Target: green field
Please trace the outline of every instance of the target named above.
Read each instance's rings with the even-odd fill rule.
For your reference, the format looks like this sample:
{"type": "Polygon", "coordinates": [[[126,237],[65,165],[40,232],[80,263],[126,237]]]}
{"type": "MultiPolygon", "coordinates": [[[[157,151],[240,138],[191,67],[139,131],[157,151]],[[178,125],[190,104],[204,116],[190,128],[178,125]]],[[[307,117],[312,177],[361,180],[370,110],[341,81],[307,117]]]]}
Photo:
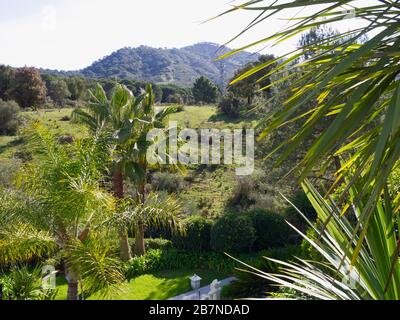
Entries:
{"type": "MultiPolygon", "coordinates": [[[[189,206],[193,207],[192,214],[195,211],[200,214],[208,216],[217,216],[221,214],[225,207],[227,199],[225,195],[234,189],[236,181],[236,177],[232,168],[220,167],[208,167],[201,170],[196,170],[187,169],[186,176],[191,176],[191,182],[180,195],[182,200],[189,206]]],[[[215,106],[186,106],[184,111],[171,115],[169,120],[178,122],[179,126],[190,128],[214,128],[223,129],[228,128],[232,129],[242,127],[250,123],[243,121],[233,121],[224,117],[219,115],[215,106]]],[[[71,135],[75,137],[82,137],[87,133],[87,129],[82,126],[67,120],[71,117],[73,109],[57,109],[55,110],[41,110],[33,112],[25,112],[21,114],[24,119],[36,120],[40,121],[56,132],[60,135],[71,135]]],[[[23,148],[23,144],[18,137],[0,136],[0,167],[7,165],[14,161],[18,152],[23,148]]]]}

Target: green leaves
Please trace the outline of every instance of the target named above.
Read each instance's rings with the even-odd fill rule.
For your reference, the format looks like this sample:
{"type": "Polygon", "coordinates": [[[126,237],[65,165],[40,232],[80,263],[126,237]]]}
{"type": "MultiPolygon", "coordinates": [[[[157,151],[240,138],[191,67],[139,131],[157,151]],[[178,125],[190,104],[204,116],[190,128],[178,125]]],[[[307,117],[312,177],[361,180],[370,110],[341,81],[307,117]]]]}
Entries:
{"type": "Polygon", "coordinates": [[[69,245],[66,249],[68,261],[72,269],[79,270],[80,276],[82,280],[85,293],[89,295],[96,293],[99,298],[106,298],[118,290],[117,285],[121,284],[124,280],[123,266],[121,262],[114,254],[113,250],[109,244],[109,240],[99,236],[93,237],[93,236],[84,242],[76,241],[69,245]]]}
{"type": "Polygon", "coordinates": [[[41,258],[50,255],[56,251],[58,247],[54,237],[48,232],[39,230],[29,225],[14,222],[14,225],[11,227],[0,229],[0,265],[9,265],[22,262],[24,263],[34,258],[41,258]]]}
{"type": "Polygon", "coordinates": [[[137,199],[127,198],[121,205],[121,212],[109,221],[118,225],[132,225],[133,227],[140,223],[146,226],[169,229],[173,234],[184,234],[186,230],[185,225],[185,217],[183,212],[182,203],[173,195],[169,195],[164,198],[154,192],[145,197],[141,196],[137,199]]]}
{"type": "MultiPolygon", "coordinates": [[[[265,128],[259,139],[263,139],[277,129],[283,129],[294,122],[303,121],[299,131],[277,148],[271,155],[281,151],[277,161],[278,165],[301,147],[306,140],[313,142],[297,168],[301,182],[316,168],[330,169],[336,156],[341,158],[341,168],[337,168],[337,183],[331,187],[332,191],[345,176],[353,175],[343,187],[342,199],[347,199],[347,205],[341,208],[342,214],[349,210],[351,197],[348,192],[353,184],[357,184],[359,193],[353,200],[356,205],[367,196],[360,217],[360,221],[353,233],[353,241],[361,226],[365,226],[354,252],[352,263],[355,263],[369,221],[373,216],[374,207],[384,192],[384,187],[393,169],[398,166],[400,157],[400,119],[398,74],[400,74],[400,57],[397,53],[400,45],[400,9],[396,3],[377,1],[372,5],[350,0],[326,1],[304,1],[300,0],[267,2],[262,0],[247,2],[228,11],[248,10],[259,12],[259,16],[245,29],[247,33],[257,25],[268,21],[267,17],[287,15],[289,9],[299,9],[305,7],[311,12],[306,16],[290,20],[287,27],[277,33],[245,47],[263,42],[280,43],[300,33],[319,26],[327,26],[332,22],[354,17],[365,20],[366,27],[335,34],[328,39],[305,45],[277,59],[279,65],[272,71],[278,78],[283,67],[290,66],[292,72],[298,71],[301,75],[301,81],[297,81],[289,89],[290,97],[283,106],[260,122],[260,127],[265,128]],[[317,135],[314,134],[320,123],[327,120],[332,121],[330,125],[317,135]],[[360,41],[372,30],[374,35],[369,41],[360,41]],[[306,61],[303,57],[310,56],[306,61]],[[351,9],[351,16],[347,13],[351,9]]],[[[265,64],[256,67],[237,78],[234,82],[245,79],[265,69],[269,64],[265,64]]],[[[400,195],[394,197],[397,204],[400,195]]],[[[234,51],[225,56],[237,53],[234,51]]]]}
{"type": "MultiPolygon", "coordinates": [[[[326,261],[307,261],[301,258],[289,263],[273,259],[266,258],[280,267],[279,272],[274,274],[263,272],[243,263],[249,272],[271,281],[281,286],[295,290],[313,298],[327,300],[360,300],[364,299],[385,300],[398,300],[400,296],[400,266],[398,246],[391,202],[388,192],[384,192],[384,199],[378,202],[368,226],[362,226],[362,230],[365,234],[361,241],[358,258],[352,266],[353,253],[361,238],[358,234],[354,240],[353,236],[356,226],[360,219],[364,204],[352,205],[353,218],[349,219],[340,216],[340,208],[334,201],[324,199],[307,179],[302,185],[318,215],[321,224],[316,227],[299,211],[303,217],[316,232],[316,236],[311,238],[305,235],[292,226],[326,261]]],[[[354,196],[359,195],[359,189],[354,185],[349,192],[354,196]]]]}

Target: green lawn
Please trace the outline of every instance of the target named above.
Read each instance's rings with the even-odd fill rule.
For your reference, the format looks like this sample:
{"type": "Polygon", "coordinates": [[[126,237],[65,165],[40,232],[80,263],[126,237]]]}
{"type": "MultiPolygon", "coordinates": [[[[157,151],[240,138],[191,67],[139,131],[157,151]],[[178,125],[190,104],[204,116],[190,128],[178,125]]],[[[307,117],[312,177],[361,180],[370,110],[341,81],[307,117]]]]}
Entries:
{"type": "MultiPolygon", "coordinates": [[[[190,286],[190,282],[189,278],[195,273],[203,278],[202,284],[207,285],[216,279],[221,280],[227,278],[228,276],[214,271],[206,270],[180,270],[178,271],[168,271],[158,272],[151,275],[144,275],[124,284],[119,288],[119,292],[110,297],[111,300],[165,300],[192,290],[190,286]]],[[[58,291],[57,300],[65,300],[67,293],[67,284],[65,278],[58,278],[57,283],[58,291]]],[[[94,295],[87,300],[95,300],[99,299],[99,296],[94,295]]]]}

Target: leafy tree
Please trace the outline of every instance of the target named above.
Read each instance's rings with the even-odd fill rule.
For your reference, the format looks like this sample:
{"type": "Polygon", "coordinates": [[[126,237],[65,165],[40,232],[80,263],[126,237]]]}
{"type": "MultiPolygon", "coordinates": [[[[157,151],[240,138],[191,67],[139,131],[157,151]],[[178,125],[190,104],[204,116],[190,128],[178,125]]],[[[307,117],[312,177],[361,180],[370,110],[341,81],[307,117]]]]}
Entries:
{"type": "Polygon", "coordinates": [[[69,98],[71,95],[70,91],[69,91],[67,83],[64,80],[60,79],[53,79],[51,80],[50,80],[47,86],[48,92],[49,97],[59,106],[64,106],[67,98],[69,98]]]}
{"type": "Polygon", "coordinates": [[[65,79],[68,87],[68,91],[70,92],[70,98],[75,101],[78,101],[82,99],[86,90],[88,85],[88,81],[82,78],[74,77],[70,78],[65,79]]]}
{"type": "Polygon", "coordinates": [[[11,86],[12,81],[15,75],[14,69],[8,66],[0,65],[0,99],[5,100],[7,100],[9,97],[11,86]]]}
{"type": "Polygon", "coordinates": [[[11,88],[10,95],[22,108],[37,107],[45,101],[46,95],[46,86],[38,70],[34,68],[23,67],[16,70],[15,75],[11,84],[11,88]]]}
{"type": "Polygon", "coordinates": [[[244,106],[246,106],[246,101],[236,96],[230,92],[221,98],[221,100],[218,105],[218,108],[220,112],[232,118],[237,118],[239,117],[244,106]]]}
{"type": "Polygon", "coordinates": [[[27,129],[24,135],[29,142],[30,149],[36,154],[40,155],[40,160],[24,167],[16,190],[0,190],[0,264],[7,265],[28,261],[34,258],[54,257],[63,264],[68,284],[68,300],[78,300],[78,282],[82,281],[85,292],[93,293],[120,283],[124,278],[119,260],[113,257],[112,240],[116,232],[104,223],[112,217],[115,210],[115,202],[112,196],[102,189],[99,182],[102,178],[103,164],[107,162],[104,151],[103,139],[96,138],[65,145],[59,144],[55,136],[42,125],[35,123],[32,128],[27,129]]]}
{"type": "MultiPolygon", "coordinates": [[[[147,152],[151,144],[147,139],[147,135],[153,128],[164,128],[163,121],[172,113],[176,112],[176,107],[166,108],[157,113],[155,107],[155,97],[152,90],[152,86],[148,85],[145,92],[137,98],[124,86],[117,83],[109,100],[102,86],[98,84],[95,91],[91,92],[92,98],[88,106],[88,112],[83,110],[76,110],[73,115],[75,119],[86,124],[94,135],[104,131],[109,135],[109,143],[113,150],[112,168],[113,176],[113,190],[116,197],[120,200],[124,199],[124,181],[127,177],[134,182],[140,201],[146,201],[145,187],[147,180],[147,152]]],[[[144,242],[144,225],[139,222],[136,226],[136,254],[143,255],[145,251],[144,242]]],[[[125,225],[121,231],[121,259],[126,260],[132,258],[125,225]]]]}
{"type": "Polygon", "coordinates": [[[170,84],[168,85],[161,85],[160,87],[162,91],[162,97],[161,102],[164,103],[177,103],[178,100],[180,102],[178,103],[189,104],[192,100],[192,93],[190,89],[184,88],[176,85],[170,84]]]}
{"type": "Polygon", "coordinates": [[[196,103],[215,103],[217,100],[219,94],[219,90],[217,86],[214,84],[208,79],[206,77],[202,76],[203,77],[198,78],[195,82],[192,89],[193,96],[196,103]]]}
{"type": "Polygon", "coordinates": [[[16,132],[18,128],[19,122],[19,113],[20,109],[17,103],[13,101],[2,101],[0,98],[0,134],[3,135],[14,135],[16,132]]]}
{"type": "Polygon", "coordinates": [[[144,236],[147,227],[150,227],[167,230],[174,234],[183,234],[185,230],[185,226],[183,213],[183,209],[179,200],[175,196],[169,195],[165,199],[154,193],[150,194],[145,196],[140,195],[134,198],[126,197],[123,206],[124,210],[123,214],[119,216],[119,221],[122,222],[122,226],[133,225],[136,231],[135,234],[135,255],[142,256],[146,254],[145,241],[144,236]]]}
{"type": "MultiPolygon", "coordinates": [[[[244,74],[248,72],[258,65],[273,62],[275,58],[271,55],[263,55],[257,60],[259,61],[249,63],[244,67],[236,72],[234,78],[230,80],[232,84],[228,87],[228,91],[235,95],[237,97],[248,100],[247,101],[248,106],[252,105],[254,98],[259,90],[268,86],[271,84],[270,78],[268,75],[272,69],[274,65],[272,63],[268,68],[264,68],[261,70],[247,77],[240,81],[234,81],[239,77],[244,74]]],[[[263,93],[266,98],[270,97],[271,89],[266,89],[263,93]]]]}

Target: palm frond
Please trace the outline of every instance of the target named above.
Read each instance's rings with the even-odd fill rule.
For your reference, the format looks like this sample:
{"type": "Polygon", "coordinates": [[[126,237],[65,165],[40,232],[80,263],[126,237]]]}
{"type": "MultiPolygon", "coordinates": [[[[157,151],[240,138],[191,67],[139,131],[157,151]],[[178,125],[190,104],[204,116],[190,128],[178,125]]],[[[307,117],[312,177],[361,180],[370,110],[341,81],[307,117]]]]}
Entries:
{"type": "Polygon", "coordinates": [[[53,254],[58,248],[55,238],[48,232],[38,230],[29,225],[15,223],[6,229],[0,229],[0,264],[7,265],[23,262],[27,262],[34,258],[42,258],[53,254]]]}
{"type": "MultiPolygon", "coordinates": [[[[302,185],[317,213],[322,226],[317,227],[308,222],[316,230],[317,236],[313,238],[307,236],[292,226],[313,248],[319,252],[326,262],[324,263],[299,259],[295,262],[285,262],[272,259],[268,259],[280,266],[279,273],[273,274],[261,271],[246,265],[249,271],[284,287],[292,289],[317,299],[338,300],[359,300],[363,299],[386,300],[398,300],[400,296],[400,265],[397,238],[392,209],[388,192],[385,192],[384,199],[379,201],[375,209],[375,213],[368,226],[361,226],[365,232],[359,251],[358,259],[353,262],[353,253],[358,244],[360,237],[359,233],[354,240],[354,230],[362,212],[362,205],[352,205],[353,216],[350,220],[340,216],[340,210],[334,201],[324,199],[307,179],[302,185]]],[[[357,195],[357,188],[353,186],[351,192],[357,195]]],[[[303,218],[307,219],[302,213],[303,218]]]]}

